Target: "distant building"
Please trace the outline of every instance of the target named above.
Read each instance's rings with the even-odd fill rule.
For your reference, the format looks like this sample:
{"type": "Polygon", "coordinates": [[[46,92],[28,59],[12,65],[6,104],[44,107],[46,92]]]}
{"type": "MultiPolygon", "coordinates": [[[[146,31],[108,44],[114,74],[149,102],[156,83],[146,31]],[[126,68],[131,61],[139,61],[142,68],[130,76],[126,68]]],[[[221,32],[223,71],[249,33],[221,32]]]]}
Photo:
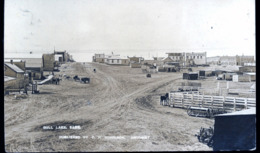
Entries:
{"type": "Polygon", "coordinates": [[[137,57],[133,56],[135,57],[128,57],[131,64],[132,63],[141,63],[142,59],[142,57],[137,57]]]}
{"type": "Polygon", "coordinates": [[[239,67],[239,72],[243,72],[241,73],[246,72],[256,72],[256,67],[254,66],[241,66],[243,67],[239,67]]]}
{"type": "MultiPolygon", "coordinates": [[[[169,52],[171,53],[167,53],[169,58],[167,60],[171,60],[173,62],[179,62],[181,66],[185,66],[198,65],[205,65],[207,60],[206,52],[169,52]]],[[[165,62],[166,59],[164,59],[165,62]]]]}
{"type": "Polygon", "coordinates": [[[104,53],[102,54],[95,54],[93,57],[93,62],[105,63],[105,58],[106,58],[104,53]]]}
{"type": "Polygon", "coordinates": [[[105,59],[105,63],[111,65],[121,65],[128,66],[130,62],[128,58],[124,58],[117,55],[111,55],[113,56],[109,56],[105,59]]]}
{"type": "Polygon", "coordinates": [[[237,61],[235,60],[238,59],[234,56],[221,56],[220,59],[220,64],[223,65],[237,65],[237,61]]]}
{"type": "Polygon", "coordinates": [[[255,65],[254,56],[243,56],[245,55],[240,56],[236,55],[238,56],[224,56],[208,57],[207,60],[207,64],[218,65],[234,65],[245,66],[249,65],[253,66],[255,65]]]}
{"type": "Polygon", "coordinates": [[[62,63],[70,62],[71,61],[70,57],[72,57],[65,51],[67,50],[63,51],[54,51],[54,54],[57,55],[61,55],[62,59],[62,63]]]}
{"type": "Polygon", "coordinates": [[[214,57],[207,57],[207,64],[212,65],[219,65],[220,63],[220,56],[216,56],[214,57]]]}
{"type": "Polygon", "coordinates": [[[243,56],[245,55],[239,56],[237,54],[236,59],[236,65],[244,66],[246,62],[247,63],[255,63],[254,56],[243,56]]]}

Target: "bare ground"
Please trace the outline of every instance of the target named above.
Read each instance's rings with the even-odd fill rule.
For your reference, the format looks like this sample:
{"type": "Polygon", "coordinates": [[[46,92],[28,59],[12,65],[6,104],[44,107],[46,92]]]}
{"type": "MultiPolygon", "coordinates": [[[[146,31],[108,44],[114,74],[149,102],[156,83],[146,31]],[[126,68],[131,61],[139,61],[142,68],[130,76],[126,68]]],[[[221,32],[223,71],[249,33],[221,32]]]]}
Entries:
{"type": "Polygon", "coordinates": [[[186,151],[201,150],[210,151],[213,149],[199,142],[195,135],[200,129],[200,127],[206,127],[213,126],[214,122],[212,119],[191,117],[187,115],[186,110],[177,108],[172,108],[159,105],[159,96],[167,92],[182,79],[182,73],[162,73],[152,74],[152,78],[146,78],[146,75],[139,69],[131,69],[130,67],[118,66],[110,66],[102,64],[88,63],[84,64],[80,63],[69,63],[62,65],[61,70],[58,74],[62,74],[84,76],[90,77],[90,84],[84,84],[70,80],[62,80],[59,85],[43,85],[39,86],[40,94],[31,94],[25,99],[15,100],[13,95],[5,96],[5,133],[6,151],[9,152],[64,151],[186,151]],[[60,126],[80,125],[82,129],[78,130],[42,130],[44,125],[60,126]],[[95,136],[95,139],[59,139],[59,136],[67,136],[65,135],[90,136],[95,136]],[[105,136],[125,136],[125,140],[118,140],[104,139],[105,136]],[[130,139],[130,136],[150,136],[149,139],[137,140],[130,139]],[[97,73],[92,72],[93,68],[96,68],[97,73]],[[96,137],[101,135],[101,140],[96,137]]]}

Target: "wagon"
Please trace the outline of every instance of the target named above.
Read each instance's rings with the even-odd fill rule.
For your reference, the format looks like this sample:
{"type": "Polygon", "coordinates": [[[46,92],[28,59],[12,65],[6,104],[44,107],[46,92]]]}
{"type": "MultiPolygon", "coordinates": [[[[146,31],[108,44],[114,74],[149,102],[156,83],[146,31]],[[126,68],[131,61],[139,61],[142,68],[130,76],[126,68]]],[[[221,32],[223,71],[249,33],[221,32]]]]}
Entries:
{"type": "Polygon", "coordinates": [[[205,117],[210,118],[214,117],[214,115],[226,113],[227,112],[222,109],[213,108],[209,108],[199,107],[189,106],[187,110],[187,114],[190,116],[201,117],[205,117]]]}
{"type": "Polygon", "coordinates": [[[82,77],[80,81],[86,83],[86,82],[90,83],[90,78],[86,77],[82,77]]]}

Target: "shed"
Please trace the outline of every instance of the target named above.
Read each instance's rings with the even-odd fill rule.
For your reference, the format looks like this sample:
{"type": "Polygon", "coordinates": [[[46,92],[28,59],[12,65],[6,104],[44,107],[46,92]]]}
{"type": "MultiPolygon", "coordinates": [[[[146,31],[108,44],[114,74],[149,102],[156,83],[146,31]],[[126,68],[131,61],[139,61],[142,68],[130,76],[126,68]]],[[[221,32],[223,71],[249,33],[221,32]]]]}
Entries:
{"type": "Polygon", "coordinates": [[[213,151],[221,151],[242,150],[246,150],[255,149],[256,147],[256,109],[254,108],[250,108],[252,109],[248,109],[231,113],[224,114],[220,114],[215,116],[214,132],[213,139],[213,151]]]}
{"type": "Polygon", "coordinates": [[[141,63],[130,63],[130,67],[133,68],[141,68],[141,63]]]}
{"type": "Polygon", "coordinates": [[[243,67],[239,67],[239,71],[242,72],[256,72],[256,67],[254,66],[241,66],[243,67]]]}
{"type": "Polygon", "coordinates": [[[157,71],[160,72],[165,72],[166,71],[164,67],[160,66],[157,66],[157,71]]]}
{"type": "Polygon", "coordinates": [[[16,82],[16,78],[7,76],[4,76],[4,89],[14,89],[19,87],[17,83],[16,82]]]}
{"type": "Polygon", "coordinates": [[[225,73],[224,72],[223,77],[225,80],[229,80],[232,81],[233,77],[233,75],[236,75],[236,73],[225,73]]]}
{"type": "Polygon", "coordinates": [[[183,79],[188,79],[189,77],[188,73],[183,73],[183,79]]]}
{"type": "Polygon", "coordinates": [[[206,71],[205,72],[205,76],[207,76],[208,77],[214,75],[211,73],[213,72],[208,70],[206,71]]]}
{"type": "Polygon", "coordinates": [[[198,80],[198,73],[196,72],[189,72],[188,75],[188,80],[198,80]]]}
{"type": "Polygon", "coordinates": [[[4,72],[5,75],[7,76],[14,77],[19,79],[23,79],[24,77],[24,71],[15,65],[10,63],[5,63],[4,72]]]}
{"type": "Polygon", "coordinates": [[[250,82],[250,76],[248,75],[233,75],[232,78],[233,82],[250,82]]]}
{"type": "Polygon", "coordinates": [[[252,72],[250,73],[244,73],[244,75],[249,76],[250,80],[249,79],[250,83],[252,81],[256,81],[256,73],[252,72]]]}
{"type": "Polygon", "coordinates": [[[205,78],[206,75],[205,70],[199,70],[199,77],[201,78],[205,78]]]}

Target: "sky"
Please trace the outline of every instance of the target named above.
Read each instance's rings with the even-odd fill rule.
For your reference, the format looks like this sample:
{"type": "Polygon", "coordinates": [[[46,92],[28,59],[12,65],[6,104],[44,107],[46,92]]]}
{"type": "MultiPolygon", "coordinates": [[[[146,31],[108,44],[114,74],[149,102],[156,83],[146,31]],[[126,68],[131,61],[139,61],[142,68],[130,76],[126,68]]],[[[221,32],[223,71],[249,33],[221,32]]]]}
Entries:
{"type": "Polygon", "coordinates": [[[23,57],[40,56],[44,53],[51,53],[55,50],[61,51],[65,50],[71,54],[76,61],[85,62],[90,62],[94,53],[102,53],[109,54],[112,52],[125,56],[142,56],[145,58],[151,58],[154,56],[166,57],[166,52],[182,51],[191,52],[207,52],[207,56],[238,55],[255,55],[255,0],[5,0],[4,39],[4,53],[5,57],[23,57]],[[31,50],[32,54],[28,54],[31,50]]]}

